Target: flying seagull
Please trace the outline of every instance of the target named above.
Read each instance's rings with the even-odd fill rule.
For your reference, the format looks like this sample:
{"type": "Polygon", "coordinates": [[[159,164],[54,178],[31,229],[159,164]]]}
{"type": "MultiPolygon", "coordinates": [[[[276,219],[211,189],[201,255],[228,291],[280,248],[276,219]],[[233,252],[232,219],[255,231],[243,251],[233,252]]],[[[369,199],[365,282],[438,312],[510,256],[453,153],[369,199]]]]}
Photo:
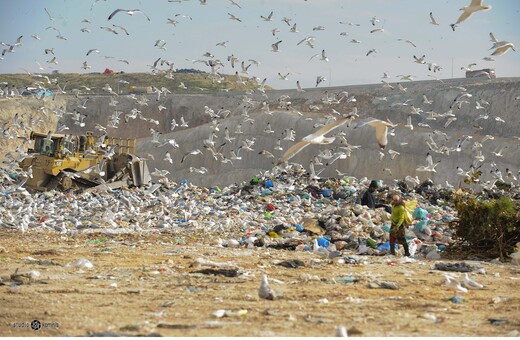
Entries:
{"type": "Polygon", "coordinates": [[[137,13],[142,13],[150,22],[150,19],[142,10],[138,9],[129,10],[121,9],[117,9],[111,13],[108,18],[108,20],[111,20],[114,16],[116,14],[121,11],[125,12],[129,15],[131,16],[137,13]]]}
{"type": "Polygon", "coordinates": [[[322,127],[316,131],[306,136],[300,141],[289,148],[282,156],[277,163],[279,165],[287,161],[293,157],[297,154],[304,148],[310,144],[328,144],[332,143],[335,139],[335,137],[324,137],[324,135],[330,132],[340,126],[352,120],[352,117],[348,117],[339,119],[322,127]]]}
{"type": "Polygon", "coordinates": [[[508,42],[496,48],[496,49],[491,55],[495,56],[499,56],[504,54],[510,49],[512,49],[514,51],[516,51],[515,47],[513,44],[513,43],[508,42]]]}
{"type": "Polygon", "coordinates": [[[431,19],[430,23],[433,25],[439,25],[436,21],[434,17],[433,18],[433,14],[434,13],[430,12],[430,19],[431,19]]]}
{"type": "Polygon", "coordinates": [[[369,117],[357,123],[354,127],[354,129],[362,127],[366,125],[369,125],[375,128],[376,138],[381,149],[385,148],[388,142],[387,137],[388,127],[394,128],[398,125],[390,122],[380,120],[372,117],[369,117]]]}
{"type": "Polygon", "coordinates": [[[454,25],[456,25],[462,22],[467,19],[474,13],[481,10],[486,11],[492,9],[492,5],[482,5],[483,1],[484,0],[472,0],[470,5],[469,6],[465,6],[461,9],[463,12],[460,16],[457,21],[454,25]]]}

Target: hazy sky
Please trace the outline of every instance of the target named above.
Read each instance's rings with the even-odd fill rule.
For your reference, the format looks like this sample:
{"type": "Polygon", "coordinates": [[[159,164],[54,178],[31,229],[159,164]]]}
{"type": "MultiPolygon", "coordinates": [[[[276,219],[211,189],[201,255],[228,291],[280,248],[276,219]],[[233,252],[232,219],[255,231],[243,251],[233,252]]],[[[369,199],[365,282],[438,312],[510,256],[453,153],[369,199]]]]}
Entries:
{"type": "Polygon", "coordinates": [[[174,62],[176,68],[194,68],[209,71],[208,66],[191,60],[211,59],[203,56],[207,51],[226,64],[219,72],[230,74],[240,71],[240,61],[250,65],[249,59],[256,59],[262,64],[249,67],[247,77],[267,78],[267,84],[275,88],[295,88],[297,79],[305,87],[314,87],[318,76],[324,76],[327,80],[319,86],[332,86],[380,83],[384,71],[390,75],[389,82],[401,81],[398,75],[412,75],[414,80],[432,79],[429,75],[440,78],[465,77],[461,67],[477,62],[474,69],[494,67],[498,77],[520,77],[520,51],[510,51],[491,62],[481,59],[492,54],[489,32],[493,32],[497,39],[511,42],[520,48],[520,0],[483,0],[494,7],[490,10],[477,12],[453,31],[449,25],[457,20],[463,6],[470,5],[468,0],[235,0],[242,8],[237,7],[228,0],[208,0],[205,6],[198,0],[185,0],[180,3],[166,0],[21,0],[12,1],[1,0],[0,25],[0,42],[13,45],[22,34],[21,46],[16,46],[13,53],[6,52],[0,63],[0,73],[45,72],[40,70],[37,62],[48,72],[56,69],[63,73],[101,72],[107,67],[115,71],[136,72],[151,72],[150,65],[159,58],[174,62]],[[141,9],[151,20],[138,12],[132,16],[120,11],[109,22],[108,17],[117,8],[128,9],[141,9]],[[414,62],[414,55],[441,66],[441,70],[434,73],[425,65],[414,62]],[[233,70],[226,58],[232,54],[240,60],[233,70]],[[58,64],[48,63],[54,55],[44,53],[45,48],[53,48],[58,64]],[[299,41],[310,36],[314,37],[314,49],[299,41]],[[165,40],[164,50],[153,45],[160,39],[165,40]],[[278,52],[273,52],[271,44],[281,40],[278,52]],[[440,25],[430,24],[430,11],[440,25]],[[100,27],[113,27],[119,34],[108,32],[100,27]],[[268,16],[273,10],[272,21],[264,21],[260,16],[268,16]],[[129,31],[128,35],[112,25],[121,25],[129,31]],[[100,53],[85,55],[89,49],[98,49],[100,53]],[[277,73],[288,74],[288,80],[281,80],[277,73]],[[241,22],[230,19],[228,12],[240,18],[241,22]],[[81,68],[85,60],[92,68],[85,70],[81,68]],[[323,48],[329,62],[320,59],[323,48]],[[167,24],[168,18],[178,21],[177,25],[167,24]],[[285,17],[290,19],[291,27],[281,20],[285,17]],[[379,21],[373,25],[370,21],[374,15],[379,21]],[[295,22],[298,32],[289,32],[295,22]],[[228,40],[227,47],[215,45],[228,40]],[[384,32],[369,32],[382,27],[384,32]],[[279,30],[274,37],[271,31],[275,28],[279,30]],[[48,10],[54,20],[50,19],[44,8],[48,10]],[[68,40],[56,38],[59,33],[68,40]],[[325,30],[312,30],[322,25],[325,30]],[[118,59],[127,59],[129,64],[123,63],[118,59]],[[85,27],[91,32],[80,32],[85,27]],[[404,41],[409,39],[416,47],[404,41]],[[361,43],[351,43],[354,38],[361,43]],[[373,48],[376,52],[366,55],[373,48]],[[30,36],[37,35],[40,41],[30,36]],[[81,21],[87,18],[91,23],[81,21]]]}

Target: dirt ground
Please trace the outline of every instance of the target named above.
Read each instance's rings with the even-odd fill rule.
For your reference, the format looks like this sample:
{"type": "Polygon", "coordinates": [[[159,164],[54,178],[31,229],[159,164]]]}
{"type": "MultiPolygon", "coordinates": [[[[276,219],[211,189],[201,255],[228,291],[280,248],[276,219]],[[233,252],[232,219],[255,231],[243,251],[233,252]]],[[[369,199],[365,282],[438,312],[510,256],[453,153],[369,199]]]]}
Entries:
{"type": "MultiPolygon", "coordinates": [[[[330,260],[320,259],[316,254],[267,248],[239,249],[219,248],[199,244],[188,237],[183,238],[169,234],[153,233],[111,236],[90,234],[72,238],[57,234],[28,233],[0,230],[0,336],[83,336],[90,335],[223,336],[334,336],[336,326],[345,325],[350,336],[495,336],[518,335],[520,328],[520,267],[509,264],[495,264],[465,261],[469,265],[482,268],[485,274],[470,273],[470,277],[484,285],[484,289],[457,294],[443,287],[445,272],[432,269],[436,262],[420,259],[407,263],[403,257],[373,256],[359,256],[365,264],[340,263],[346,256],[330,260]],[[274,290],[283,296],[272,301],[258,298],[258,290],[262,274],[267,274],[274,290]],[[287,268],[277,264],[280,260],[302,260],[305,265],[297,268],[287,268]],[[398,285],[399,289],[370,288],[383,281],[390,281],[398,285]],[[69,266],[84,258],[93,264],[92,268],[69,266]],[[218,270],[231,276],[194,273],[204,269],[218,270]],[[214,263],[228,263],[238,269],[238,276],[231,277],[233,271],[228,267],[217,267],[214,263]],[[30,329],[32,320],[40,320],[41,330],[30,329]],[[449,300],[456,296],[462,297],[459,303],[449,300]],[[214,267],[204,265],[210,261],[214,267]]],[[[453,260],[439,260],[444,263],[462,262],[453,260]]],[[[462,277],[462,273],[448,272],[462,277]]]]}

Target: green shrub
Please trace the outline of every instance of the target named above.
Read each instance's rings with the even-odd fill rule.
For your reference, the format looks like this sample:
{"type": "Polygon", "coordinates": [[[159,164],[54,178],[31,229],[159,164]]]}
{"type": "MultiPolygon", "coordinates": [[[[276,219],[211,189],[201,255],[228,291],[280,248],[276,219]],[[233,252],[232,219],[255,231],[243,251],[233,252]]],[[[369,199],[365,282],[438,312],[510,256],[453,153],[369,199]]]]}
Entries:
{"type": "Polygon", "coordinates": [[[518,201],[513,201],[510,197],[503,196],[498,199],[482,200],[472,195],[457,195],[455,198],[455,207],[458,213],[458,220],[454,221],[453,225],[456,231],[455,235],[459,242],[459,246],[476,253],[482,257],[487,258],[494,258],[499,257],[503,261],[513,250],[515,244],[520,241],[520,205],[518,201]]]}

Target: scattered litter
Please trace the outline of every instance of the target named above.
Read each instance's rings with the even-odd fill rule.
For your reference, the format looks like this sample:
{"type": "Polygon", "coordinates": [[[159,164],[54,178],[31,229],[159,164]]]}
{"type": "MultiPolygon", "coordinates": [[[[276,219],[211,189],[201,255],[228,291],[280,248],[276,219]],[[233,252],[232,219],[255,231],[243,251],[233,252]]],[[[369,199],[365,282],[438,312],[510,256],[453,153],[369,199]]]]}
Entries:
{"type": "Polygon", "coordinates": [[[471,272],[479,269],[480,268],[470,266],[464,263],[451,263],[453,264],[447,263],[435,263],[434,269],[444,271],[466,272],[471,272]]]}

